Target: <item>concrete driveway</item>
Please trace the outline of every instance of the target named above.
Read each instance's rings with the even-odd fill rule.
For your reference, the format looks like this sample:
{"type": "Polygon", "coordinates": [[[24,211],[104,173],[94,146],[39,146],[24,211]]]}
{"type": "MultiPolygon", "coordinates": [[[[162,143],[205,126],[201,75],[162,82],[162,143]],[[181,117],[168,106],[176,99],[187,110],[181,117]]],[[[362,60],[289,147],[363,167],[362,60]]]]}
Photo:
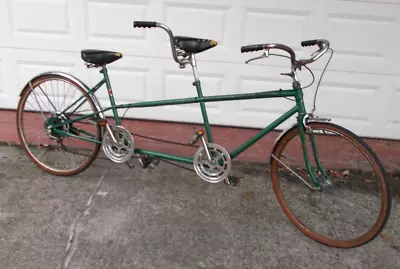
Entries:
{"type": "Polygon", "coordinates": [[[319,244],[306,237],[292,225],[279,207],[271,186],[266,167],[243,165],[233,167],[235,174],[244,177],[239,186],[231,187],[224,184],[208,184],[189,171],[180,169],[163,162],[152,171],[139,168],[130,169],[126,164],[116,164],[99,159],[87,170],[77,176],[66,178],[54,177],[39,170],[18,147],[1,146],[0,151],[0,269],[54,268],[95,269],[144,268],[220,268],[342,268],[400,268],[400,242],[399,199],[394,196],[392,215],[382,235],[367,245],[353,249],[334,249],[319,244]]]}

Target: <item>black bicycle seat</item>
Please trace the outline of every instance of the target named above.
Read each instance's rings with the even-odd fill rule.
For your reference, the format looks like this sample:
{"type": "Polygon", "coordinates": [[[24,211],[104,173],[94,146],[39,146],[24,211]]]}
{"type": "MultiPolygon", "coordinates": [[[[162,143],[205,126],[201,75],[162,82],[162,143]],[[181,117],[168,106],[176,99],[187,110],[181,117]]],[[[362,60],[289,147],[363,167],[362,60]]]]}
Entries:
{"type": "Polygon", "coordinates": [[[118,52],[109,51],[101,50],[88,49],[86,50],[82,50],[81,53],[81,58],[86,62],[97,65],[102,65],[111,63],[121,58],[122,58],[122,54],[118,52]]]}
{"type": "Polygon", "coordinates": [[[208,39],[198,38],[183,36],[175,36],[175,42],[176,46],[185,51],[189,53],[199,53],[207,50],[216,46],[217,42],[213,40],[208,39]]]}

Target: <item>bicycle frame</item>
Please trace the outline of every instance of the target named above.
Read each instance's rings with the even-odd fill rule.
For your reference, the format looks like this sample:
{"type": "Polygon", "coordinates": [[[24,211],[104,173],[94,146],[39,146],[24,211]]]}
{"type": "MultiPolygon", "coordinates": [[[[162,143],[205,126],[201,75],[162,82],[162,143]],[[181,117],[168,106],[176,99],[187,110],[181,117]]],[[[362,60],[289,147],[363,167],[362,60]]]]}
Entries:
{"type": "MultiPolygon", "coordinates": [[[[296,102],[294,106],[251,138],[234,150],[229,153],[231,160],[235,159],[237,156],[281,124],[297,113],[298,128],[300,129],[301,141],[303,145],[303,150],[305,162],[307,168],[315,185],[319,188],[319,183],[314,174],[309,163],[308,155],[305,146],[305,131],[302,120],[306,113],[303,98],[303,93],[299,83],[293,83],[293,89],[267,91],[241,94],[231,94],[208,96],[203,96],[201,87],[201,83],[197,76],[197,72],[195,72],[195,81],[192,85],[196,87],[197,93],[197,97],[138,102],[116,105],[107,68],[104,65],[100,71],[104,77],[97,84],[87,91],[86,95],[94,96],[95,92],[105,84],[106,85],[111,106],[104,108],[99,108],[96,112],[84,115],[75,119],[65,121],[61,124],[53,125],[54,131],[59,134],[65,136],[69,136],[99,144],[103,142],[93,139],[84,137],[66,132],[56,128],[64,124],[68,124],[88,118],[107,111],[112,110],[116,126],[121,123],[118,113],[118,109],[136,108],[153,107],[171,105],[177,105],[195,103],[199,103],[201,110],[207,138],[208,142],[213,143],[212,134],[205,105],[208,102],[217,102],[271,98],[294,97],[296,102]]],[[[193,158],[186,157],[165,153],[146,150],[145,149],[135,148],[134,152],[138,154],[142,154],[171,160],[189,164],[193,164],[193,158]]],[[[83,95],[60,113],[64,113],[69,109],[73,107],[81,101],[81,102],[72,112],[76,111],[87,99],[81,100],[87,96],[83,95]]],[[[313,146],[314,157],[317,158],[315,146],[313,146]]],[[[96,137],[93,133],[91,137],[96,137]]]]}

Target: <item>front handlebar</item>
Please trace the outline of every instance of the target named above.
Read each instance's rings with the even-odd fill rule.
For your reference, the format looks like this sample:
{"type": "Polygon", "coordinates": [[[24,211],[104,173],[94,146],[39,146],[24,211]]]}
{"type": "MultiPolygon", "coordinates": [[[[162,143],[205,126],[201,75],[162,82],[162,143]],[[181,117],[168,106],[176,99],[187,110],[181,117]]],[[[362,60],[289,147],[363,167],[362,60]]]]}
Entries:
{"type": "Polygon", "coordinates": [[[314,54],[311,58],[296,60],[296,56],[294,50],[289,47],[285,45],[281,44],[273,43],[259,44],[243,46],[241,48],[241,52],[243,53],[262,50],[276,49],[280,49],[285,51],[289,53],[292,65],[292,67],[297,68],[297,64],[304,65],[311,63],[315,61],[321,57],[328,50],[330,45],[328,40],[322,39],[316,39],[314,40],[310,40],[302,41],[301,44],[303,47],[308,46],[318,45],[319,49],[314,54]]]}
{"type": "Polygon", "coordinates": [[[301,42],[301,44],[303,47],[308,46],[318,45],[319,49],[319,50],[314,53],[315,55],[308,59],[303,59],[299,60],[300,64],[304,64],[303,65],[314,62],[327,52],[328,48],[329,50],[330,45],[329,41],[324,39],[318,39],[314,40],[310,40],[301,42]]]}

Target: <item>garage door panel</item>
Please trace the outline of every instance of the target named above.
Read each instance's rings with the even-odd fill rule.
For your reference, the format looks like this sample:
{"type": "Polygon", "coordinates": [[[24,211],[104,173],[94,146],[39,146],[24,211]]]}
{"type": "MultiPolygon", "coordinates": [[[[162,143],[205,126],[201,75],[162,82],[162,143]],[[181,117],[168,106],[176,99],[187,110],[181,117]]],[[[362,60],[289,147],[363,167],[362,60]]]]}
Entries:
{"type": "Polygon", "coordinates": [[[133,20],[145,20],[146,7],[147,5],[145,2],[139,3],[128,1],[122,3],[109,1],[88,0],[87,3],[87,35],[88,41],[96,41],[100,42],[104,39],[108,39],[116,44],[122,42],[127,43],[125,42],[131,43],[136,41],[134,40],[145,40],[147,31],[143,29],[137,29],[133,30],[133,20]]]}
{"type": "Polygon", "coordinates": [[[326,34],[330,39],[332,46],[335,50],[335,61],[332,62],[332,69],[381,74],[396,74],[395,68],[393,68],[395,63],[392,59],[396,53],[393,49],[389,50],[387,44],[394,42],[399,43],[398,38],[393,38],[393,30],[398,22],[398,17],[400,13],[400,5],[390,5],[379,3],[370,3],[351,1],[333,1],[328,10],[326,34]]]}
{"type": "Polygon", "coordinates": [[[216,1],[212,0],[202,0],[199,4],[199,0],[162,0],[162,5],[165,7],[180,7],[184,8],[187,7],[204,9],[208,9],[212,11],[215,10],[227,10],[231,7],[239,4],[237,1],[234,2],[230,0],[220,0],[216,1]]]}
{"type": "MultiPolygon", "coordinates": [[[[0,108],[5,103],[7,103],[7,99],[11,96],[19,94],[20,89],[16,88],[15,85],[18,81],[18,72],[15,61],[15,57],[13,49],[4,48],[0,48],[0,60],[1,64],[0,71],[0,83],[2,88],[0,92],[0,108]]],[[[8,105],[16,105],[13,103],[8,103],[8,105]]]]}
{"type": "Polygon", "coordinates": [[[22,60],[17,62],[19,73],[19,77],[20,81],[19,88],[21,88],[33,77],[40,73],[49,71],[50,70],[55,70],[63,72],[72,73],[74,65],[73,63],[69,64],[59,62],[47,61],[30,61],[22,60]]]}
{"type": "MultiPolygon", "coordinates": [[[[211,1],[199,4],[183,2],[177,3],[166,2],[164,6],[166,23],[171,29],[175,35],[179,35],[199,37],[207,38],[217,40],[222,44],[224,44],[224,37],[226,22],[226,14],[229,6],[213,5],[211,1]]],[[[168,36],[165,34],[165,41],[169,42],[168,36]]]]}
{"type": "Polygon", "coordinates": [[[4,95],[4,78],[3,76],[5,67],[4,66],[4,61],[2,57],[1,56],[0,54],[0,95],[4,95]]]}
{"type": "MultiPolygon", "coordinates": [[[[6,33],[8,36],[5,41],[7,43],[3,46],[18,48],[56,50],[67,50],[65,51],[78,50],[82,43],[83,30],[80,13],[76,11],[82,9],[77,7],[80,3],[75,1],[59,0],[54,1],[36,0],[29,1],[25,0],[12,1],[8,0],[2,3],[6,2],[6,11],[8,16],[6,33]]],[[[0,44],[4,44],[1,40],[0,44]]]]}
{"type": "Polygon", "coordinates": [[[332,61],[332,68],[339,70],[346,70],[350,71],[383,74],[393,74],[395,70],[386,67],[392,66],[391,59],[383,54],[387,47],[381,42],[386,39],[388,25],[393,22],[392,18],[388,18],[374,21],[370,18],[362,18],[350,17],[345,18],[341,15],[330,15],[327,34],[330,38],[332,46],[335,50],[335,61],[332,61]]]}
{"type": "Polygon", "coordinates": [[[383,4],[391,6],[400,5],[400,2],[397,0],[341,0],[339,1],[346,2],[351,2],[363,4],[368,3],[376,3],[383,4]]]}
{"type": "Polygon", "coordinates": [[[87,80],[87,74],[81,71],[86,69],[85,68],[79,54],[75,53],[70,53],[49,51],[27,50],[18,50],[16,54],[14,50],[10,55],[10,59],[12,62],[11,66],[15,66],[13,72],[17,75],[15,83],[13,86],[14,89],[21,90],[30,79],[43,72],[54,71],[59,71],[66,72],[79,77],[84,80],[87,80]]]}
{"type": "Polygon", "coordinates": [[[333,81],[324,83],[323,92],[323,97],[319,101],[319,113],[329,116],[334,116],[334,118],[350,119],[360,121],[364,123],[368,123],[368,121],[370,110],[373,106],[374,102],[374,93],[379,89],[379,85],[370,86],[358,84],[347,84],[340,82],[331,82],[333,81]],[[355,104],[359,104],[356,107],[355,104]]]}
{"type": "Polygon", "coordinates": [[[275,42],[282,43],[292,47],[295,50],[301,50],[300,42],[303,40],[303,34],[305,31],[306,22],[312,11],[288,10],[283,11],[270,9],[262,9],[248,8],[246,14],[245,25],[243,30],[244,32],[244,37],[243,42],[246,44],[275,42]],[[286,33],[282,35],[278,39],[278,33],[286,33]]]}
{"type": "Polygon", "coordinates": [[[254,0],[250,1],[242,1],[241,5],[242,5],[247,8],[266,8],[271,9],[282,10],[283,13],[288,10],[292,10],[307,11],[311,10],[318,6],[322,6],[318,3],[322,2],[319,0],[300,0],[296,1],[286,0],[272,0],[268,1],[260,0],[254,0]]]}
{"type": "Polygon", "coordinates": [[[59,38],[62,37],[64,38],[70,36],[69,25],[69,18],[67,0],[40,1],[40,0],[29,1],[23,0],[14,0],[12,3],[12,9],[14,35],[22,35],[33,36],[36,38],[40,36],[45,37],[48,35],[54,35],[59,38]]]}
{"type": "MultiPolygon", "coordinates": [[[[246,100],[242,100],[238,102],[238,114],[245,113],[243,114],[254,113],[272,113],[277,117],[287,111],[294,106],[294,102],[288,100],[283,98],[275,98],[271,99],[264,99],[246,100]]],[[[240,93],[250,93],[262,91],[269,91],[281,89],[284,84],[287,84],[287,80],[276,78],[268,78],[248,76],[240,76],[240,93]]]]}
{"type": "MultiPolygon", "coordinates": [[[[96,69],[85,69],[79,50],[88,48],[107,49],[121,52],[124,58],[108,66],[117,103],[158,100],[165,98],[194,97],[196,92],[190,67],[181,70],[173,60],[168,35],[161,29],[133,28],[133,20],[147,20],[163,22],[171,28],[174,34],[208,38],[219,41],[217,47],[197,55],[200,77],[205,95],[243,93],[291,88],[290,78],[280,76],[280,72],[289,72],[290,60],[274,57],[244,65],[244,61],[261,53],[240,53],[240,47],[247,44],[273,42],[286,44],[294,48],[298,57],[306,57],[317,48],[313,47],[304,48],[299,45],[302,40],[324,37],[330,40],[335,53],[322,82],[317,101],[317,111],[319,116],[330,116],[337,122],[362,135],[400,138],[400,123],[396,108],[400,102],[399,35],[394,34],[400,29],[400,2],[393,0],[343,1],[333,0],[321,1],[317,0],[283,1],[206,0],[202,1],[190,0],[135,1],[125,0],[14,0],[0,1],[0,45],[0,83],[1,107],[16,108],[18,92],[31,77],[45,71],[56,70],[71,72],[90,86],[94,85],[101,76],[96,69]]],[[[284,99],[270,99],[207,103],[210,121],[214,124],[254,127],[265,127],[295,103],[284,99]]],[[[127,112],[127,116],[161,120],[171,120],[187,122],[202,122],[201,113],[197,103],[184,106],[132,109],[127,112]]],[[[325,55],[321,60],[310,65],[318,79],[329,55],[325,55]]],[[[313,94],[316,84],[304,91],[307,108],[312,108],[313,94]]],[[[97,92],[103,106],[110,106],[105,87],[97,92]]],[[[308,71],[300,75],[304,87],[311,81],[308,71]]],[[[279,127],[283,128],[294,122],[293,118],[279,127]]]]}
{"type": "MultiPolygon", "coordinates": [[[[282,81],[276,78],[280,73],[287,69],[281,68],[262,67],[248,66],[232,65],[225,63],[214,63],[202,62],[199,73],[202,85],[204,95],[210,95],[226,93],[231,94],[243,92],[247,92],[279,89],[279,86],[284,87],[290,87],[290,79],[282,78],[282,81]],[[241,76],[250,81],[257,81],[261,80],[261,84],[241,88],[241,76]]],[[[192,73],[190,69],[179,70],[174,64],[169,64],[173,61],[169,59],[155,59],[151,64],[146,58],[138,57],[129,57],[129,62],[138,66],[155,66],[157,72],[153,71],[149,78],[152,83],[147,83],[146,91],[147,101],[165,98],[173,98],[192,97],[196,96],[196,89],[192,84],[193,80],[192,73]],[[157,76],[162,73],[161,77],[157,76]]],[[[244,125],[252,124],[258,127],[263,127],[277,118],[276,112],[272,113],[267,112],[263,113],[251,111],[241,111],[241,106],[240,101],[233,101],[231,102],[223,102],[207,103],[208,114],[210,118],[210,122],[214,124],[223,124],[244,125]]],[[[126,115],[136,117],[143,117],[152,119],[171,120],[190,122],[192,121],[202,123],[201,113],[198,104],[192,104],[184,106],[173,106],[133,109],[129,110],[126,115]]],[[[242,103],[244,107],[252,108],[263,105],[256,100],[247,100],[242,103]]],[[[272,99],[265,102],[267,106],[279,108],[281,101],[272,99]]],[[[113,86],[114,92],[117,102],[122,102],[119,97],[122,90],[113,86]]],[[[110,70],[111,81],[113,85],[115,80],[110,70]]],[[[104,105],[108,105],[108,101],[104,101],[104,105]]],[[[94,80],[91,85],[96,82],[94,80]]]]}
{"type": "MultiPolygon", "coordinates": [[[[280,88],[291,87],[290,79],[279,78],[279,73],[283,72],[284,68],[263,67],[232,65],[224,63],[219,63],[215,64],[214,63],[202,63],[202,69],[208,71],[199,73],[205,95],[219,94],[213,89],[217,89],[217,84],[221,85],[219,92],[227,94],[257,92],[261,91],[276,90],[280,88]],[[210,80],[209,84],[203,83],[204,80],[210,80]],[[221,77],[221,82],[218,81],[221,77]],[[231,85],[235,86],[233,89],[231,85]]],[[[226,102],[207,103],[207,107],[211,123],[224,125],[228,124],[235,125],[241,125],[245,124],[260,127],[264,127],[273,121],[280,115],[280,111],[285,111],[291,107],[290,102],[282,99],[249,100],[226,102]]],[[[182,110],[179,106],[165,108],[165,112],[178,111],[182,113],[180,117],[190,119],[197,122],[202,122],[201,113],[196,103],[192,109],[182,110]]],[[[184,81],[180,84],[174,82],[170,87],[172,90],[181,89],[175,93],[182,91],[186,91],[185,96],[196,96],[195,88],[190,86],[191,81],[193,81],[190,72],[186,72],[187,81],[184,81]]],[[[171,72],[178,77],[181,76],[179,71],[171,72]]],[[[176,120],[177,115],[171,117],[176,120]]],[[[166,115],[172,116],[168,114],[163,114],[162,117],[166,115]]]]}
{"type": "MultiPolygon", "coordinates": [[[[400,100],[400,78],[398,77],[392,84],[392,91],[386,96],[386,100],[383,102],[386,104],[385,109],[386,114],[384,116],[380,121],[382,126],[381,127],[380,132],[384,133],[386,137],[399,138],[400,128],[399,108],[400,100]]],[[[378,106],[376,106],[376,110],[383,109],[378,106]]]]}
{"type": "MultiPolygon", "coordinates": [[[[369,136],[373,136],[377,133],[381,133],[385,123],[390,105],[389,101],[393,95],[395,86],[394,82],[395,76],[379,75],[368,75],[351,73],[335,72],[327,72],[325,75],[318,92],[316,105],[317,109],[316,112],[318,116],[331,118],[336,122],[343,125],[357,133],[369,136]]],[[[308,110],[312,108],[315,86],[312,91],[305,91],[308,110]]],[[[319,72],[315,77],[319,77],[319,72]]]]}
{"type": "MultiPolygon", "coordinates": [[[[166,71],[164,74],[164,86],[162,99],[166,99],[181,98],[196,97],[197,95],[196,88],[192,84],[194,79],[192,74],[184,74],[181,72],[166,71]]],[[[222,85],[223,75],[217,75],[213,74],[203,73],[201,77],[201,81],[202,91],[204,96],[217,95],[222,94],[222,85]]],[[[220,104],[219,102],[212,102],[206,105],[211,108],[219,108],[220,104]]],[[[188,104],[181,107],[189,107],[199,109],[199,104],[188,104]]]]}
{"type": "Polygon", "coordinates": [[[11,33],[10,20],[9,14],[8,1],[0,1],[0,37],[1,35],[0,42],[0,47],[3,46],[7,46],[9,43],[11,33]]]}
{"type": "MultiPolygon", "coordinates": [[[[149,70],[144,68],[128,67],[114,67],[109,67],[109,73],[111,84],[113,91],[114,95],[119,103],[135,102],[142,101],[146,101],[146,94],[147,86],[146,84],[148,72],[149,70]]],[[[105,85],[96,92],[96,96],[103,102],[109,103],[109,98],[107,92],[105,85]]],[[[103,78],[103,75],[98,72],[92,71],[91,74],[91,81],[90,85],[93,86],[103,78]]]]}

